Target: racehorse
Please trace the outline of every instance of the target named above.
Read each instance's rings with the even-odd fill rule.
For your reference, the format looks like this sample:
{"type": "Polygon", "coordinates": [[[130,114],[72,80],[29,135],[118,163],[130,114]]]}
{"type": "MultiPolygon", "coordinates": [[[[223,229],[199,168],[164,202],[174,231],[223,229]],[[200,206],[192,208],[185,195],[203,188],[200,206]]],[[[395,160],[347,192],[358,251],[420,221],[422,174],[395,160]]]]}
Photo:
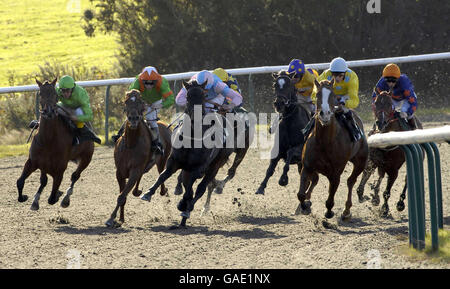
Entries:
{"type": "Polygon", "coordinates": [[[294,77],[296,72],[290,73],[281,70],[279,73],[273,73],[275,96],[274,105],[275,109],[280,115],[280,120],[278,128],[276,132],[275,141],[275,145],[271,152],[272,158],[264,179],[257,191],[256,194],[263,194],[269,179],[273,174],[280,159],[284,159],[285,163],[282,175],[279,180],[279,185],[284,186],[288,184],[288,173],[290,164],[297,164],[299,175],[302,168],[301,158],[304,141],[304,137],[302,130],[310,120],[310,115],[308,111],[297,103],[295,83],[300,81],[294,77]]]}
{"type": "MultiPolygon", "coordinates": [[[[205,87],[206,83],[201,86],[194,80],[189,82],[183,81],[183,85],[187,91],[187,104],[185,114],[185,118],[182,124],[174,133],[176,138],[183,140],[183,145],[179,146],[173,146],[171,155],[170,155],[165,169],[154,184],[147,193],[141,196],[142,200],[150,201],[152,196],[161,183],[166,180],[179,169],[182,169],[182,176],[185,192],[177,207],[181,212],[182,219],[180,225],[172,228],[186,228],[186,220],[190,217],[190,213],[194,208],[196,201],[202,197],[208,185],[215,177],[219,169],[225,164],[234,148],[228,148],[226,144],[222,146],[214,146],[208,147],[204,145],[205,136],[212,127],[209,125],[204,125],[202,120],[206,117],[204,105],[205,101],[205,87]],[[194,128],[201,127],[202,139],[196,138],[196,133],[194,128]],[[193,184],[198,179],[202,179],[198,185],[195,192],[195,197],[193,194],[193,184]],[[201,107],[201,116],[194,115],[196,110],[195,107],[201,107]],[[188,144],[184,145],[186,139],[188,144]],[[190,136],[185,134],[190,132],[190,136]],[[200,143],[199,147],[196,146],[200,143]]],[[[225,123],[222,115],[214,113],[212,116],[219,122],[225,123]]]]}
{"type": "MultiPolygon", "coordinates": [[[[364,187],[373,172],[377,167],[379,177],[374,188],[374,193],[372,196],[372,204],[378,206],[380,202],[379,192],[379,188],[386,173],[388,177],[386,188],[383,194],[384,202],[381,209],[381,214],[384,218],[389,215],[389,210],[388,201],[390,197],[390,193],[393,186],[398,175],[398,171],[405,161],[404,152],[397,146],[394,147],[370,149],[369,156],[369,160],[366,168],[363,173],[360,184],[358,187],[357,192],[360,202],[364,201],[364,187]]],[[[376,125],[379,133],[385,133],[393,131],[403,131],[410,130],[408,123],[400,117],[399,113],[394,110],[391,92],[383,91],[376,95],[375,104],[376,125]]],[[[405,178],[405,183],[399,200],[396,207],[398,211],[403,211],[405,207],[404,201],[406,197],[407,182],[405,178]]],[[[423,129],[420,121],[414,116],[414,120],[418,128],[423,129]]]]}
{"type": "MultiPolygon", "coordinates": [[[[234,178],[238,167],[243,160],[253,140],[254,132],[254,127],[250,127],[251,123],[246,121],[246,112],[242,113],[240,112],[228,113],[221,111],[221,107],[217,104],[216,109],[223,115],[232,116],[232,118],[227,120],[224,124],[229,131],[233,130],[233,135],[234,144],[233,146],[235,155],[232,166],[228,169],[226,177],[222,180],[212,180],[208,186],[207,197],[201,213],[202,215],[208,212],[210,208],[210,204],[211,196],[213,191],[217,194],[222,194],[224,188],[227,182],[234,178]]],[[[182,184],[182,173],[179,173],[177,181],[177,185],[174,194],[179,195],[183,193],[182,184]]]]}
{"type": "Polygon", "coordinates": [[[61,108],[57,106],[57,94],[55,89],[56,77],[52,82],[46,81],[42,83],[36,79],[39,88],[40,102],[40,125],[37,133],[33,138],[29,152],[29,156],[24,166],[21,176],[17,181],[18,195],[18,202],[24,202],[29,198],[22,193],[25,181],[35,170],[40,169],[41,173],[40,180],[40,186],[35,196],[30,210],[38,210],[40,196],[47,183],[48,179],[47,174],[53,177],[53,184],[51,193],[47,203],[54,205],[63,193],[58,190],[69,161],[73,161],[78,164],[77,169],[71,174],[71,183],[61,204],[62,208],[67,208],[70,204],[70,197],[73,192],[74,185],[80,177],[81,172],[90,164],[94,150],[94,145],[93,141],[88,140],[74,146],[72,145],[74,124],[67,118],[63,116],[64,112],[61,108]]]}
{"type": "MultiPolygon", "coordinates": [[[[361,137],[358,141],[352,142],[349,135],[345,130],[345,128],[338,119],[342,113],[341,109],[335,107],[337,100],[336,96],[333,91],[334,78],[330,81],[324,80],[319,83],[315,81],[317,89],[317,105],[315,118],[315,125],[313,131],[308,138],[303,148],[302,160],[303,166],[301,173],[300,188],[298,193],[299,205],[295,213],[309,214],[311,205],[310,200],[312,189],[305,193],[311,182],[316,183],[318,179],[318,173],[325,175],[329,181],[329,194],[326,203],[327,210],[324,216],[329,219],[334,216],[332,209],[334,205],[334,197],[340,182],[340,177],[348,161],[353,162],[353,170],[350,176],[347,180],[348,193],[344,211],[341,218],[348,221],[351,217],[350,209],[352,205],[351,197],[353,185],[366,166],[368,155],[368,146],[365,136],[361,137]]],[[[362,122],[353,111],[355,121],[358,123],[359,128],[363,131],[363,126],[362,122]]]]}
{"type": "MultiPolygon", "coordinates": [[[[148,172],[156,162],[159,173],[163,170],[171,149],[171,133],[165,124],[158,122],[161,137],[165,149],[163,155],[155,159],[151,151],[151,135],[148,127],[143,119],[143,113],[145,110],[145,104],[138,90],[134,89],[126,93],[125,102],[125,110],[127,117],[124,134],[118,140],[115,145],[114,155],[116,170],[116,178],[119,184],[120,192],[115,209],[105,224],[109,227],[117,227],[124,223],[124,209],[128,193],[134,188],[133,195],[138,197],[143,193],[139,189],[139,184],[144,173],[148,172]],[[120,207],[120,212],[119,223],[115,222],[116,213],[120,207]]],[[[167,194],[167,190],[162,183],[161,188],[161,195],[167,194]]]]}

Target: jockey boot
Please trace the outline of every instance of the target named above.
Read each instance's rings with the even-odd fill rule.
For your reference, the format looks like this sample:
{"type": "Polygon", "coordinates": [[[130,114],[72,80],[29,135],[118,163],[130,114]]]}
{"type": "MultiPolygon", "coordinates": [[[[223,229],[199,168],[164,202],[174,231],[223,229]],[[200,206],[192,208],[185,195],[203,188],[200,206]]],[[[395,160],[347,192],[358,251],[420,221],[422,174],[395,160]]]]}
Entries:
{"type": "Polygon", "coordinates": [[[28,126],[30,129],[37,129],[39,126],[39,121],[37,120],[32,120],[28,126]]]}
{"type": "Polygon", "coordinates": [[[159,132],[159,128],[150,128],[151,136],[152,140],[151,147],[151,151],[157,155],[163,155],[164,152],[163,147],[160,141],[159,132]]]}
{"type": "Polygon", "coordinates": [[[75,131],[75,135],[73,143],[73,145],[77,145],[86,140],[91,140],[99,144],[101,144],[101,139],[97,137],[95,133],[86,125],[85,125],[81,128],[77,128],[75,131]]]}
{"type": "Polygon", "coordinates": [[[122,135],[124,133],[126,122],[124,122],[117,133],[117,134],[112,136],[111,138],[114,143],[118,142],[117,141],[122,135]]]}
{"type": "Polygon", "coordinates": [[[305,143],[315,125],[315,119],[316,118],[312,117],[306,126],[302,130],[302,132],[304,136],[304,141],[305,143]]]}
{"type": "Polygon", "coordinates": [[[352,142],[354,142],[358,141],[361,137],[361,132],[355,122],[351,111],[346,112],[348,113],[344,113],[345,119],[344,123],[349,131],[352,142]]]}
{"type": "Polygon", "coordinates": [[[410,117],[412,118],[408,118],[407,121],[409,126],[411,130],[413,130],[417,129],[417,127],[414,117],[410,117]]]}

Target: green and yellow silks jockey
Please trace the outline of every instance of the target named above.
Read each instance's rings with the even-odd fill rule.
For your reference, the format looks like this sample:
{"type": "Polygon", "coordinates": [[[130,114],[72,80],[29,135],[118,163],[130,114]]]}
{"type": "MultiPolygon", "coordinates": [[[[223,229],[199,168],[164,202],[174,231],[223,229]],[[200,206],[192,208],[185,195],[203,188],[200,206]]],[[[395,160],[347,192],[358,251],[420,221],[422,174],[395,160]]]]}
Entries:
{"type": "MultiPolygon", "coordinates": [[[[155,67],[146,66],[130,85],[129,90],[136,89],[140,91],[142,98],[145,102],[147,104],[145,114],[145,118],[151,132],[152,138],[152,143],[151,147],[153,152],[157,154],[163,154],[163,149],[160,141],[158,125],[157,123],[158,119],[158,113],[161,108],[168,108],[174,104],[174,95],[167,80],[159,74],[155,67]]],[[[125,127],[123,124],[117,135],[112,136],[113,141],[116,142],[123,133],[125,127]]]]}
{"type": "MultiPolygon", "coordinates": [[[[90,101],[88,93],[83,87],[76,85],[74,80],[71,76],[65,75],[60,79],[56,92],[59,100],[57,104],[61,109],[59,113],[66,116],[68,118],[75,124],[73,130],[75,135],[74,138],[73,145],[76,145],[86,140],[92,140],[100,144],[102,142],[89,127],[84,124],[93,120],[93,113],[90,105],[90,101]]],[[[38,128],[38,122],[33,120],[30,124],[30,128],[38,128]]]]}

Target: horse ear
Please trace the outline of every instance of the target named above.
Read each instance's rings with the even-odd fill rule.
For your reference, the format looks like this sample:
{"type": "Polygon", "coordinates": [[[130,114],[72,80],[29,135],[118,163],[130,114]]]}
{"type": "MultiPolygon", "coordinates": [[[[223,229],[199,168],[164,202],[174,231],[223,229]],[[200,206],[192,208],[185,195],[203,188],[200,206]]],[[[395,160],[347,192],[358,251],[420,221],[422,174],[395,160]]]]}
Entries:
{"type": "Polygon", "coordinates": [[[57,81],[57,76],[51,83],[52,86],[55,86],[57,81]]]}
{"type": "Polygon", "coordinates": [[[293,79],[297,73],[294,71],[288,74],[289,78],[293,79]]]}
{"type": "Polygon", "coordinates": [[[316,80],[318,79],[314,79],[314,83],[317,88],[321,87],[320,86],[320,83],[316,80]]]}
{"type": "Polygon", "coordinates": [[[36,77],[35,80],[39,87],[43,86],[42,85],[42,84],[36,77]]]}
{"type": "Polygon", "coordinates": [[[272,76],[275,80],[278,76],[278,74],[274,72],[273,74],[272,72],[272,76]]]}
{"type": "Polygon", "coordinates": [[[330,83],[333,88],[334,82],[335,84],[335,79],[333,77],[330,83]]]}
{"type": "Polygon", "coordinates": [[[201,86],[201,88],[205,90],[206,88],[207,82],[205,81],[201,86]]]}
{"type": "Polygon", "coordinates": [[[187,89],[191,86],[190,85],[189,82],[183,80],[182,83],[184,88],[187,89]]]}

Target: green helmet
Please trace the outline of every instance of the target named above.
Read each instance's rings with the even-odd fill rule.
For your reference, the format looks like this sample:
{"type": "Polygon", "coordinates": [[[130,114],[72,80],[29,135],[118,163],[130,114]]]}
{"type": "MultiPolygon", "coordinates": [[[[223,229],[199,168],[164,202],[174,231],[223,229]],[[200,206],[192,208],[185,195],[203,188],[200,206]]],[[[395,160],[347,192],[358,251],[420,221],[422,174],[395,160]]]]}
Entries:
{"type": "Polygon", "coordinates": [[[74,87],[75,86],[75,82],[73,78],[70,76],[66,75],[62,77],[59,82],[59,88],[64,89],[70,89],[74,87]]]}

